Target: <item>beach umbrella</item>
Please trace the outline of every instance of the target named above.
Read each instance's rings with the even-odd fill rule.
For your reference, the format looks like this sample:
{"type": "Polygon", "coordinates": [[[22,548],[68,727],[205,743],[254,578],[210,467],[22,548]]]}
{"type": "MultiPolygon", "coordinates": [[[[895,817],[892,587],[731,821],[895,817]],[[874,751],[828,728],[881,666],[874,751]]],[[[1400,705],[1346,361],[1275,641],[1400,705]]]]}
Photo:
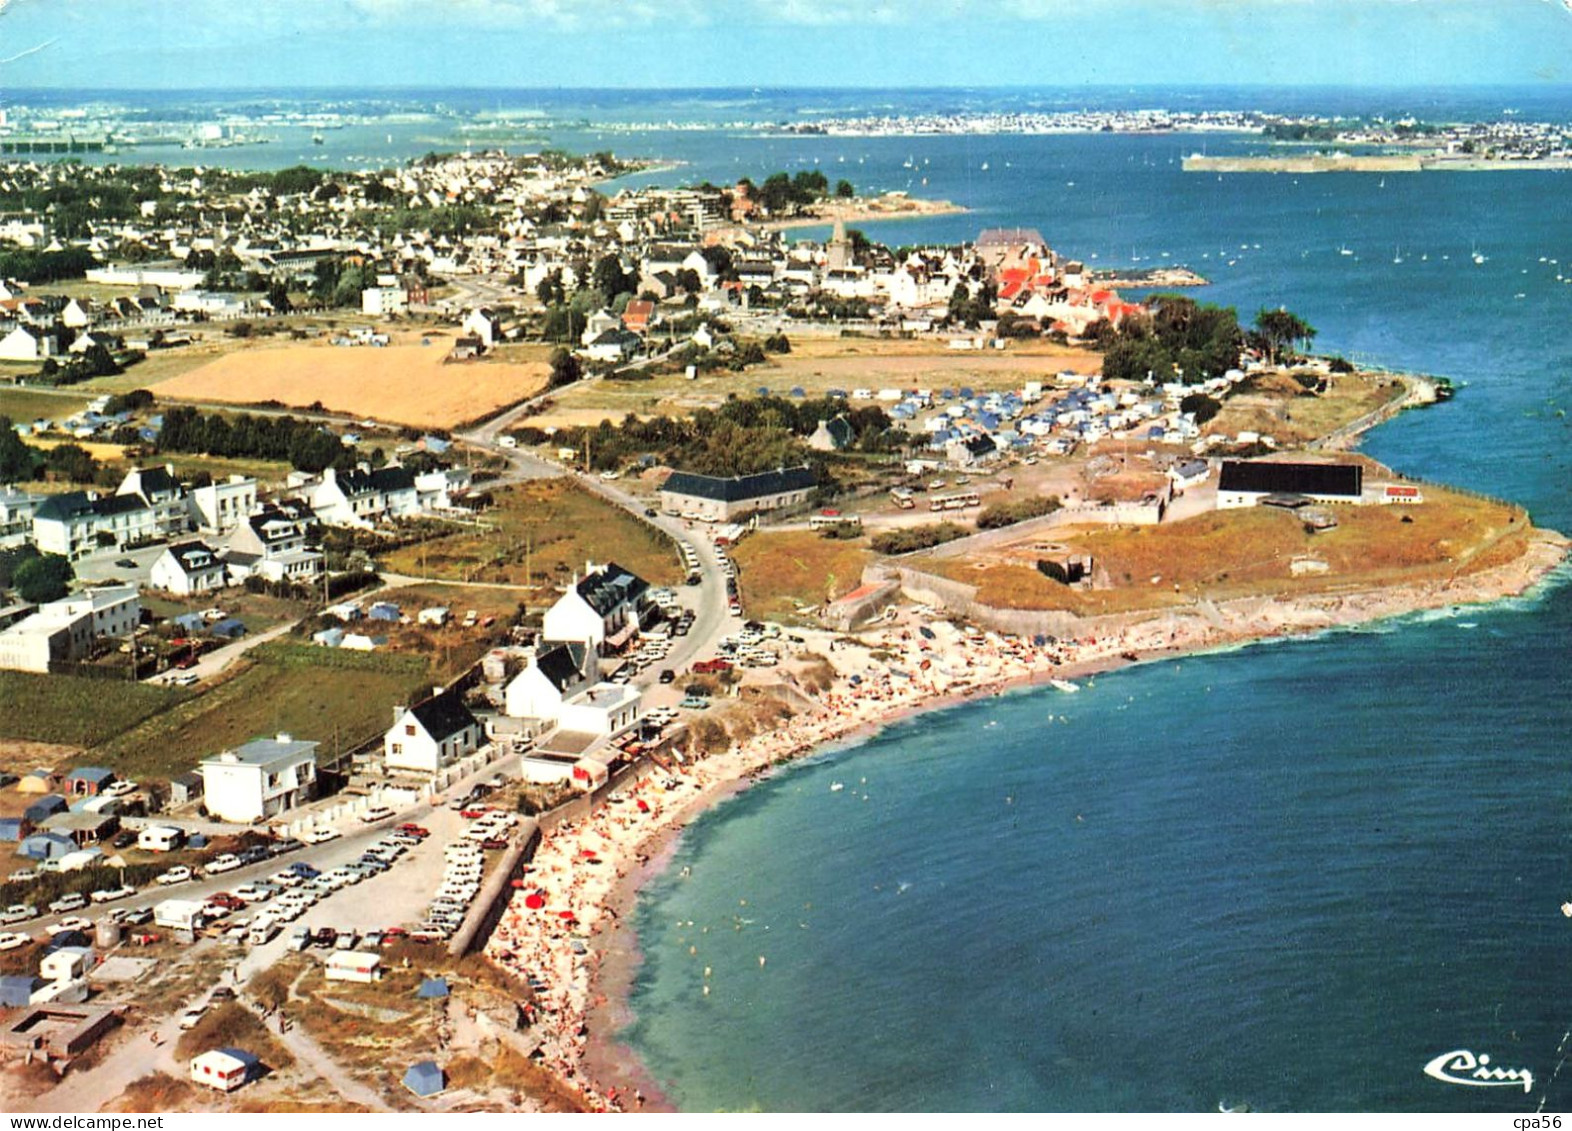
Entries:
{"type": "Polygon", "coordinates": [[[587,859],[593,858],[597,855],[595,851],[590,849],[586,849],[582,851],[582,856],[587,859]]]}
{"type": "Polygon", "coordinates": [[[643,812],[650,812],[650,805],[643,799],[639,799],[637,802],[638,809],[643,812]]]}
{"type": "Polygon", "coordinates": [[[558,917],[563,920],[572,920],[576,918],[573,912],[565,910],[558,913],[558,917]]]}
{"type": "Polygon", "coordinates": [[[525,904],[528,908],[537,910],[543,908],[545,904],[545,900],[541,894],[537,892],[526,897],[525,904]]]}

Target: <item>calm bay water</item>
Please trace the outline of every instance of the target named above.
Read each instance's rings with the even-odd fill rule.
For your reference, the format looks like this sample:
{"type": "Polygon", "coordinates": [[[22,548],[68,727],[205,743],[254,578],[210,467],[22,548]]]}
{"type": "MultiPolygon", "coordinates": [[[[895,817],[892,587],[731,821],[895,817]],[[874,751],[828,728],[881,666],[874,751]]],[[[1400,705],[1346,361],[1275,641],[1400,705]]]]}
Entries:
{"type": "MultiPolygon", "coordinates": [[[[1530,599],[1134,669],[1100,678],[1079,695],[1027,692],[909,720],[866,743],[812,758],[723,805],[689,827],[671,870],[645,890],[635,917],[646,954],[627,1037],[680,1107],[853,1110],[1215,1109],[1219,1102],[1268,1110],[1556,1110],[1572,1105],[1572,1072],[1556,1074],[1572,1011],[1561,982],[1572,934],[1557,906],[1572,895],[1567,641],[1572,638],[1572,589],[1555,588],[1530,599]],[[1463,1047],[1534,1074],[1534,1090],[1450,1087],[1421,1073],[1432,1057],[1463,1047]]],[[[968,205],[970,215],[864,226],[888,244],[971,239],[982,226],[1036,226],[1060,252],[1103,266],[1185,263],[1215,281],[1197,297],[1253,311],[1283,303],[1319,328],[1318,350],[1451,377],[1467,387],[1453,404],[1403,416],[1368,436],[1365,450],[1403,470],[1522,501],[1541,524],[1572,530],[1567,451],[1572,297],[1569,173],[1205,177],[1179,171],[1184,152],[1246,149],[1238,137],[762,138],[730,130],[623,133],[551,127],[550,145],[683,160],[684,169],[633,180],[676,184],[816,166],[863,189],[901,189],[968,205]]],[[[468,96],[476,108],[537,107],[551,118],[741,121],[872,110],[1182,105],[1493,116],[1512,106],[1529,119],[1572,118],[1572,95],[1518,92],[1202,92],[1073,94],[848,92],[468,96]]],[[[202,155],[230,165],[373,164],[430,150],[425,125],[332,134],[321,152],[280,147],[202,155]]]]}
{"type": "MultiPolygon", "coordinates": [[[[1554,1078],[1572,1007],[1556,980],[1572,938],[1558,905],[1572,893],[1567,653],[1572,595],[1558,588],[1533,600],[1119,672],[1077,696],[1032,692],[911,720],[864,744],[783,773],[696,822],[670,872],[645,892],[636,919],[646,953],[627,1037],[684,1109],[1214,1109],[1220,1101],[1268,1110],[1555,1109],[1572,1102],[1572,1073],[1554,1078]],[[1535,1091],[1449,1087],[1422,1074],[1432,1057],[1463,1047],[1535,1073],[1535,1091]]],[[[1401,468],[1524,502],[1543,525],[1572,528],[1567,492],[1568,319],[1572,309],[1572,242],[1562,173],[1206,177],[1179,171],[1183,152],[1243,147],[1235,138],[709,139],[684,135],[693,174],[716,178],[813,164],[863,184],[951,198],[974,209],[970,215],[866,227],[885,243],[968,239],[983,225],[1037,226],[1060,251],[1104,264],[1183,262],[1215,280],[1200,296],[1242,310],[1283,303],[1319,327],[1318,349],[1467,382],[1455,403],[1401,418],[1367,438],[1366,451],[1401,468]]]]}

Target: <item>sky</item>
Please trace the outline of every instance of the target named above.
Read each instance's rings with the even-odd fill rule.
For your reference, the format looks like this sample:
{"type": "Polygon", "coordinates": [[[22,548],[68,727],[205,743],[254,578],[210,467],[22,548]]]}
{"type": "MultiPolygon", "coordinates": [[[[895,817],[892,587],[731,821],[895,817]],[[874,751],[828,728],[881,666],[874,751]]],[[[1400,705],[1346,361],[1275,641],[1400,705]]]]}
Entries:
{"type": "Polygon", "coordinates": [[[1222,85],[1504,85],[1572,83],[1572,0],[0,0],[0,93],[21,88],[426,87],[669,87],[1222,85]]]}

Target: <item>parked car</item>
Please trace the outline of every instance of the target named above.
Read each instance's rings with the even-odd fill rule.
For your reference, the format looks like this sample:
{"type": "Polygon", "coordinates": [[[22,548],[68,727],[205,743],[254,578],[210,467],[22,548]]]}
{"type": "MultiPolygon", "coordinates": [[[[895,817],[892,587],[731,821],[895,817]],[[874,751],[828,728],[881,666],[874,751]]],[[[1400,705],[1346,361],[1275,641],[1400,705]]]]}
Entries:
{"type": "Polygon", "coordinates": [[[308,863],[302,861],[298,861],[290,865],[290,869],[304,880],[312,880],[317,878],[320,874],[319,870],[308,863]]]}
{"type": "Polygon", "coordinates": [[[238,869],[244,865],[239,857],[233,854],[222,854],[205,865],[205,870],[209,875],[222,873],[238,869]]]}
{"type": "Polygon", "coordinates": [[[329,927],[321,927],[315,933],[313,940],[316,946],[331,948],[335,945],[339,934],[336,929],[329,927]]]}
{"type": "Polygon", "coordinates": [[[208,1009],[205,1004],[187,1009],[181,1016],[178,1023],[179,1028],[183,1031],[189,1031],[199,1024],[208,1009]]]}
{"type": "Polygon", "coordinates": [[[226,892],[218,892],[208,897],[207,904],[211,907],[221,908],[228,912],[242,910],[247,906],[247,902],[236,895],[226,892]]]}
{"type": "Polygon", "coordinates": [[[385,806],[378,806],[370,809],[360,816],[362,823],[371,824],[393,817],[393,811],[385,806]]]}
{"type": "Polygon", "coordinates": [[[140,787],[136,781],[127,781],[121,780],[112,783],[103,790],[104,795],[110,797],[122,797],[135,792],[140,787]]]}
{"type": "Polygon", "coordinates": [[[123,885],[112,889],[100,889],[92,892],[90,898],[93,903],[106,903],[132,896],[137,890],[132,887],[123,885]]]}
{"type": "Polygon", "coordinates": [[[31,941],[29,935],[13,932],[0,933],[0,952],[18,949],[31,941]]]}
{"type": "Polygon", "coordinates": [[[249,902],[266,902],[274,893],[273,889],[266,884],[258,883],[250,883],[237,888],[234,895],[240,899],[249,902]]]}
{"type": "Polygon", "coordinates": [[[7,925],[28,920],[37,916],[38,912],[36,906],[28,904],[18,904],[7,907],[0,915],[0,925],[7,925]]]}
{"type": "Polygon", "coordinates": [[[325,827],[311,830],[303,834],[300,839],[306,844],[323,844],[338,838],[342,835],[335,829],[325,827]]]}
{"type": "Polygon", "coordinates": [[[48,909],[51,914],[63,914],[86,907],[89,901],[87,896],[80,893],[70,893],[55,900],[48,905],[48,909]]]}
{"type": "Polygon", "coordinates": [[[113,847],[117,849],[122,849],[130,847],[137,843],[138,833],[131,830],[124,830],[117,834],[111,842],[113,847]]]}
{"type": "Polygon", "coordinates": [[[150,907],[142,907],[131,909],[124,909],[120,919],[122,923],[129,926],[143,925],[151,921],[154,913],[150,907]]]}
{"type": "Polygon", "coordinates": [[[271,858],[272,853],[268,847],[259,845],[250,847],[239,853],[238,857],[243,865],[249,865],[262,862],[271,858]]]}
{"type": "Polygon", "coordinates": [[[290,935],[288,946],[290,950],[299,952],[307,949],[312,944],[312,933],[308,927],[301,926],[295,928],[290,935]]]}

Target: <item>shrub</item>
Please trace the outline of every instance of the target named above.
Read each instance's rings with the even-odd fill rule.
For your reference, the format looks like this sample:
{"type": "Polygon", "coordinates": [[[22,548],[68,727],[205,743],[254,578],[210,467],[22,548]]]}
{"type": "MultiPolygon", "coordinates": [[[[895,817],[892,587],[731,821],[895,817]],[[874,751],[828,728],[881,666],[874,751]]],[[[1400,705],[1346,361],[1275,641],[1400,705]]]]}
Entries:
{"type": "Polygon", "coordinates": [[[984,530],[1006,527],[1029,519],[1051,514],[1060,508],[1060,500],[1055,496],[1036,496],[992,505],[983,510],[977,520],[977,529],[984,530]]]}

